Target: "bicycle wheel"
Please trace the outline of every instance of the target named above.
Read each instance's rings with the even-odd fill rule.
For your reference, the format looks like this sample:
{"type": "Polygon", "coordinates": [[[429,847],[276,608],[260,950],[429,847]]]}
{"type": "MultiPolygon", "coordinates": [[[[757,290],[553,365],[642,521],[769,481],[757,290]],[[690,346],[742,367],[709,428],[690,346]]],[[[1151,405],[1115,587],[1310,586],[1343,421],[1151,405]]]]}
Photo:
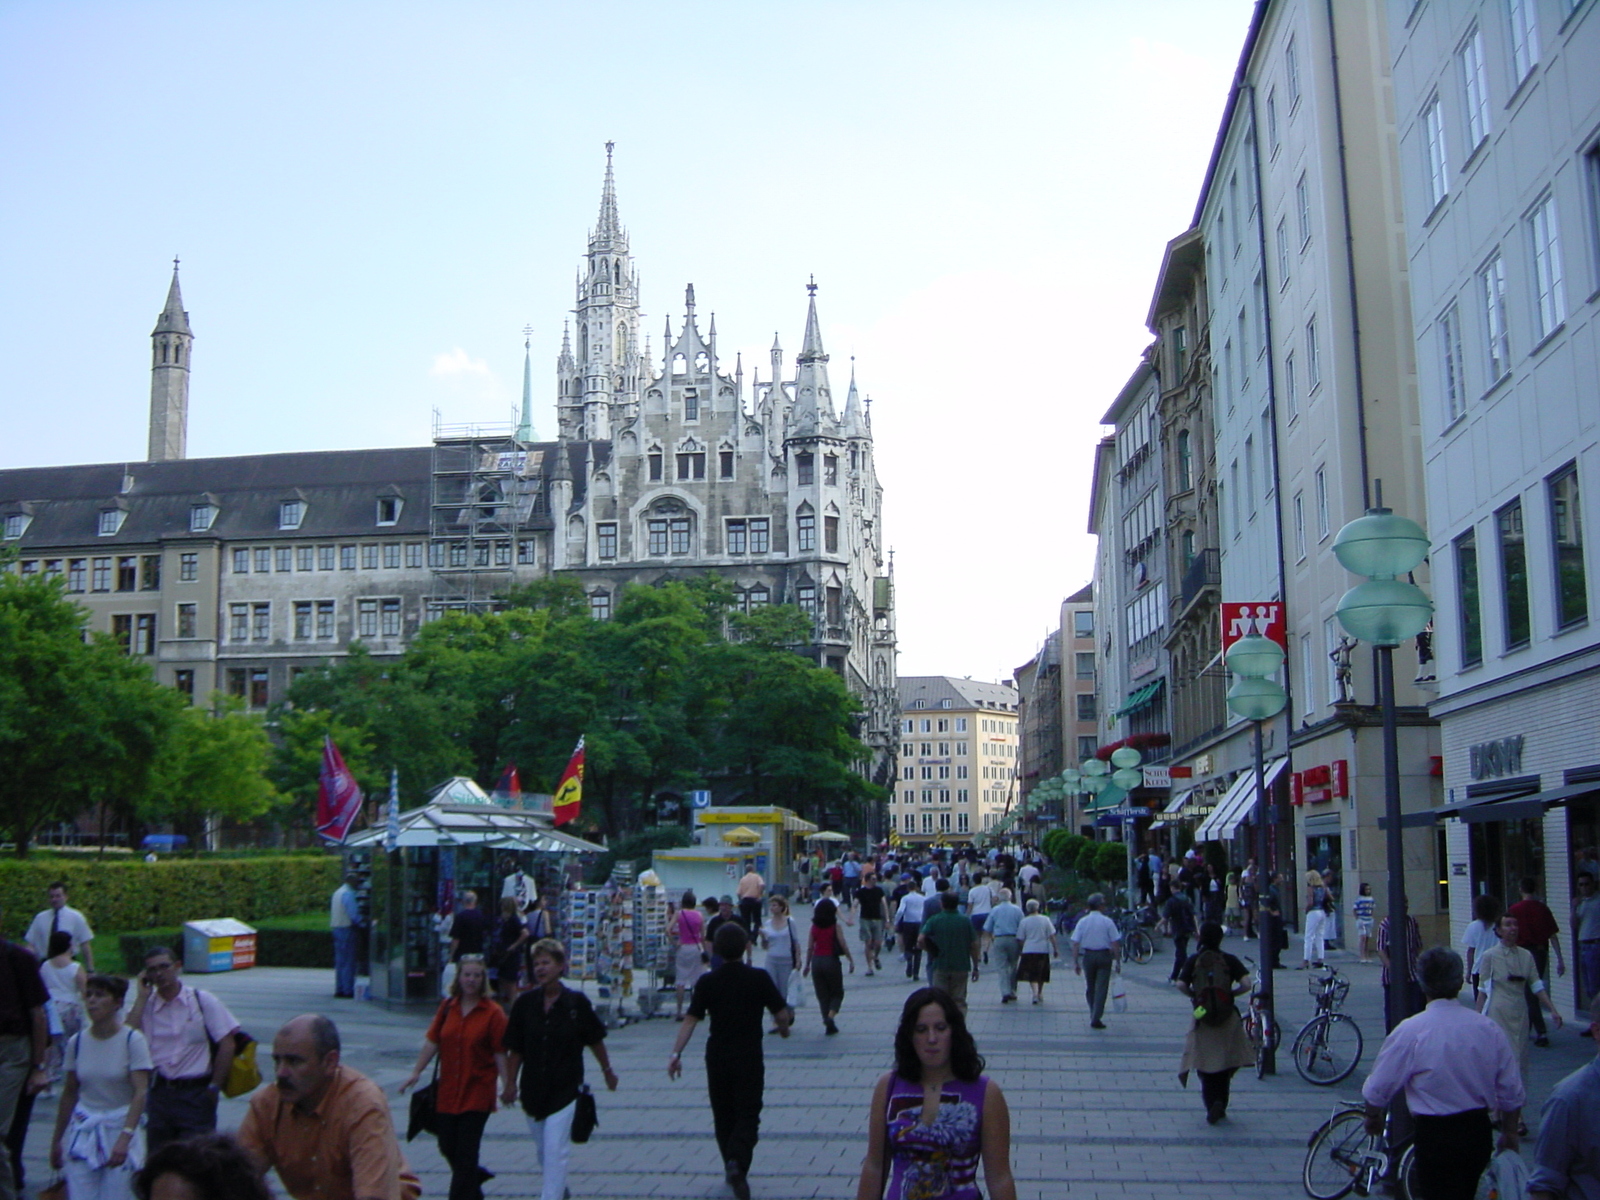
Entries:
{"type": "Polygon", "coordinates": [[[1400,1157],[1396,1173],[1396,1183],[1395,1200],[1426,1200],[1418,1195],[1413,1182],[1413,1174],[1415,1167],[1415,1143],[1407,1143],[1400,1157]]]}
{"type": "Polygon", "coordinates": [[[1136,964],[1143,965],[1151,961],[1154,953],[1154,945],[1150,936],[1144,929],[1133,929],[1125,937],[1125,947],[1127,956],[1136,964]]]}
{"type": "Polygon", "coordinates": [[[1306,1193],[1315,1200],[1339,1200],[1354,1188],[1369,1140],[1365,1127],[1364,1114],[1359,1110],[1348,1110],[1333,1117],[1312,1135],[1303,1168],[1303,1183],[1306,1193]]]}
{"type": "Polygon", "coordinates": [[[1275,1051],[1278,1044],[1278,1036],[1273,1018],[1264,1010],[1258,1010],[1256,1015],[1257,1025],[1257,1034],[1252,1040],[1256,1043],[1256,1074],[1258,1079],[1265,1078],[1268,1055],[1268,1051],[1275,1051]]]}
{"type": "Polygon", "coordinates": [[[1331,1086],[1348,1077],[1361,1059],[1364,1043],[1357,1023],[1348,1015],[1336,1013],[1317,1016],[1307,1023],[1298,1034],[1292,1048],[1295,1068],[1307,1082],[1320,1086],[1331,1086]]]}

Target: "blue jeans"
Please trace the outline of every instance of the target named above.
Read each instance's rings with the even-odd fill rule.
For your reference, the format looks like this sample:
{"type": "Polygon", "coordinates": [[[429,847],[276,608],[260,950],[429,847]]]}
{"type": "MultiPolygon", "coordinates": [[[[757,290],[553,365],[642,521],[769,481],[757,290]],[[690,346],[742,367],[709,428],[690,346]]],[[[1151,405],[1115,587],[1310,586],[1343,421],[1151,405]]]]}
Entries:
{"type": "Polygon", "coordinates": [[[335,956],[336,996],[353,996],[355,988],[356,964],[356,929],[352,926],[332,929],[335,956]]]}

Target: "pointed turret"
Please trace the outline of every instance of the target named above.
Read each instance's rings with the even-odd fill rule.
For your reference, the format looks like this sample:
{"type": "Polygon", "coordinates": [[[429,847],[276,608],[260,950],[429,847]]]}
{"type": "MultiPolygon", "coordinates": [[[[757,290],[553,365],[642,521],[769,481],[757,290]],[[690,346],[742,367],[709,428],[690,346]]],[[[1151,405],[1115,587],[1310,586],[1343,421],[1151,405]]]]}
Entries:
{"type": "Polygon", "coordinates": [[[179,277],[179,260],[175,257],[172,277],[166,302],[153,334],[174,333],[192,336],[187,312],[183,308],[179,277]]]}
{"type": "Polygon", "coordinates": [[[828,431],[824,427],[834,419],[827,370],[828,355],[823,350],[815,298],[817,286],[813,279],[808,285],[809,301],[804,341],[798,358],[794,386],[794,406],[791,416],[789,436],[813,436],[828,431]]]}
{"type": "Polygon", "coordinates": [[[862,407],[855,376],[855,361],[852,355],[850,381],[842,423],[844,436],[849,437],[866,437],[866,430],[862,407]]]}
{"type": "Polygon", "coordinates": [[[148,451],[149,462],[185,459],[188,391],[193,333],[182,300],[178,271],[178,261],[175,257],[173,273],[166,302],[152,333],[152,373],[148,451]]]}
{"type": "Polygon", "coordinates": [[[515,437],[525,443],[537,440],[533,430],[531,412],[531,340],[532,326],[527,326],[524,331],[525,337],[525,358],[521,414],[515,437]]]}
{"type": "Polygon", "coordinates": [[[586,257],[577,280],[575,314],[575,353],[565,348],[558,369],[558,424],[560,437],[606,439],[618,420],[626,420],[637,406],[640,388],[638,274],[630,257],[627,233],[620,220],[614,166],[614,143],[607,141],[605,169],[597,224],[589,233],[586,257]]]}

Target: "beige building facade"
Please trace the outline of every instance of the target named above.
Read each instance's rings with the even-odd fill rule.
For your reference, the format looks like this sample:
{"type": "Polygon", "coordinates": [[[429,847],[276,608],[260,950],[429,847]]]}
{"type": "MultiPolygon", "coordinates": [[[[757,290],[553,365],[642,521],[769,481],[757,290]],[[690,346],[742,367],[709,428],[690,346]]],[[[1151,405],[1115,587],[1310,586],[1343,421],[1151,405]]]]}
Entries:
{"type": "Polygon", "coordinates": [[[904,844],[951,845],[970,841],[975,835],[994,829],[1016,802],[1020,751],[1018,690],[1007,683],[989,683],[945,676],[899,678],[899,778],[890,805],[890,828],[904,844]]]}

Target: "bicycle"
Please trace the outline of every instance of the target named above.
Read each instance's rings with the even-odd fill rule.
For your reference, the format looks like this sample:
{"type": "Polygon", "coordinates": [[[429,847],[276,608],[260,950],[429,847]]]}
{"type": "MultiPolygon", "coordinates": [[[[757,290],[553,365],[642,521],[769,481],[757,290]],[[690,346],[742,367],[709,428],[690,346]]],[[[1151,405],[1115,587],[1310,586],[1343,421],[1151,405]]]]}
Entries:
{"type": "Polygon", "coordinates": [[[1245,1011],[1242,1017],[1245,1033],[1255,1055],[1257,1078],[1265,1078],[1268,1052],[1276,1052],[1281,1036],[1273,1015],[1262,1004],[1260,973],[1256,969],[1255,961],[1245,958],[1244,962],[1250,967],[1253,979],[1245,1011]]]}
{"type": "Polygon", "coordinates": [[[1150,962],[1154,954],[1154,941],[1144,925],[1144,914],[1140,911],[1124,911],[1115,912],[1114,917],[1121,936],[1123,958],[1142,966],[1150,962]]]}
{"type": "Polygon", "coordinates": [[[1367,1133],[1363,1102],[1342,1102],[1339,1109],[1311,1135],[1301,1178],[1306,1192],[1314,1200],[1337,1200],[1353,1192],[1360,1196],[1390,1194],[1398,1200],[1414,1200],[1412,1181],[1416,1153],[1410,1139],[1392,1140],[1391,1114],[1386,1113],[1382,1135],[1367,1133]],[[1397,1163],[1391,1181],[1390,1162],[1397,1163]]]}
{"type": "Polygon", "coordinates": [[[1330,967],[1325,974],[1313,977],[1308,983],[1316,1004],[1316,1013],[1299,1031],[1292,1045],[1291,1052],[1297,1072],[1308,1082],[1318,1086],[1331,1086],[1347,1078],[1359,1064],[1364,1048],[1364,1038],[1355,1019],[1339,1010],[1349,990],[1349,982],[1330,967]]]}

